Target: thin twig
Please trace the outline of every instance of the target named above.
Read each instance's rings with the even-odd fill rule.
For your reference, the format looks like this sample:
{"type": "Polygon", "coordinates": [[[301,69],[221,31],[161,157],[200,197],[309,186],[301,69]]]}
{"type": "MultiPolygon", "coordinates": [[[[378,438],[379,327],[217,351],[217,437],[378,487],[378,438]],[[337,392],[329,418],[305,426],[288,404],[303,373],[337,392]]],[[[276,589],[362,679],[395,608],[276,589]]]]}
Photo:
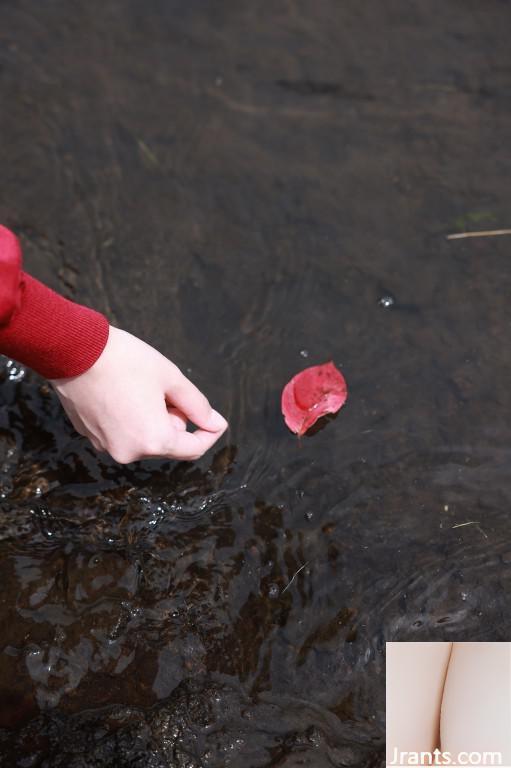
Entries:
{"type": "Polygon", "coordinates": [[[296,571],[284,589],[283,589],[281,594],[283,594],[291,585],[295,579],[298,574],[308,565],[308,561],[307,561],[296,571]]]}
{"type": "Polygon", "coordinates": [[[453,524],[452,529],[470,525],[476,525],[477,530],[487,539],[488,539],[488,537],[484,530],[480,527],[479,521],[471,521],[463,523],[454,525],[453,524]]]}
{"type": "Polygon", "coordinates": [[[452,529],[461,527],[474,524],[479,524],[479,521],[471,521],[467,522],[453,525],[452,528],[452,529]]]}
{"type": "Polygon", "coordinates": [[[467,238],[474,237],[487,237],[503,235],[511,235],[511,229],[502,229],[498,230],[480,231],[458,233],[456,234],[450,234],[446,236],[446,239],[450,240],[467,238]]]}

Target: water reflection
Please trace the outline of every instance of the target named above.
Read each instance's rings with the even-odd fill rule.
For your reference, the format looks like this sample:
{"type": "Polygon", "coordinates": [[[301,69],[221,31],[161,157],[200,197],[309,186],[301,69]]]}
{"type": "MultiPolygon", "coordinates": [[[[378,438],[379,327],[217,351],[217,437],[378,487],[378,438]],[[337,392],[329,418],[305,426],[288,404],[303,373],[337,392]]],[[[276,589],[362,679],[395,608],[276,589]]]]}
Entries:
{"type": "MultiPolygon", "coordinates": [[[[0,675],[10,706],[3,716],[2,727],[33,728],[36,721],[44,734],[55,711],[70,717],[113,704],[147,709],[162,701],[168,707],[178,692],[191,685],[201,701],[207,680],[239,682],[227,695],[248,703],[264,696],[298,696],[307,679],[320,673],[326,681],[339,662],[340,641],[352,642],[356,636],[354,610],[347,606],[340,610],[328,583],[330,563],[335,568],[340,549],[332,540],[335,522],[311,528],[313,483],[301,459],[285,468],[293,479],[292,504],[300,518],[289,525],[287,504],[264,502],[247,482],[239,483],[236,446],[226,445],[201,466],[152,461],[124,468],[106,460],[98,460],[55,409],[50,394],[30,375],[25,381],[3,380],[9,407],[4,449],[11,482],[0,510],[0,569],[5,596],[0,627],[0,675]],[[27,438],[33,448],[25,449],[27,420],[35,433],[27,438]],[[42,449],[49,458],[46,463],[37,457],[42,449]]],[[[306,743],[322,745],[325,737],[321,728],[306,743]]],[[[303,706],[295,702],[286,704],[286,710],[303,706]]],[[[276,483],[275,497],[285,488],[276,483]]],[[[246,718],[260,717],[247,709],[246,718]]],[[[246,745],[246,735],[237,746],[246,745]]]]}

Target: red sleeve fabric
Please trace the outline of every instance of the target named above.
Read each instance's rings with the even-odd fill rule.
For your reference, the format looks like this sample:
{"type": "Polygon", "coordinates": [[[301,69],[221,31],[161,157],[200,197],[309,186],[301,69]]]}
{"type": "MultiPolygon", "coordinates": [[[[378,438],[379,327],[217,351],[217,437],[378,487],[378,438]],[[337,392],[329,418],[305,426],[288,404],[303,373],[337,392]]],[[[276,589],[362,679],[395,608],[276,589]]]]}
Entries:
{"type": "Polygon", "coordinates": [[[21,266],[22,262],[21,251],[17,238],[7,229],[0,225],[0,326],[6,324],[9,320],[12,314],[18,305],[20,296],[19,291],[19,287],[21,275],[21,266]]]}
{"type": "Polygon", "coordinates": [[[108,339],[109,323],[105,316],[89,308],[66,299],[23,271],[21,250],[18,239],[11,231],[0,225],[0,352],[33,369],[46,378],[51,379],[65,378],[79,375],[89,369],[96,361],[102,352],[108,339]]]}

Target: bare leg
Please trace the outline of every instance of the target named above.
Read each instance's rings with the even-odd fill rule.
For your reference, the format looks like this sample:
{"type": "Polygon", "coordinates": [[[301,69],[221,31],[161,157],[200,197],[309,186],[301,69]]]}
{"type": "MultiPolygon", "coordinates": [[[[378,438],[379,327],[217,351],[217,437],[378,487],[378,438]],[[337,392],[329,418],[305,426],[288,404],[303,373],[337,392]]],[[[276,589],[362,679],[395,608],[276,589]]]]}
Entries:
{"type": "MultiPolygon", "coordinates": [[[[439,746],[440,707],[446,672],[452,644],[447,642],[395,642],[386,644],[387,715],[387,762],[395,762],[396,752],[413,752],[432,751],[439,746]]],[[[407,762],[406,757],[397,761],[403,763],[407,762]]]]}
{"type": "Polygon", "coordinates": [[[455,642],[453,648],[447,674],[441,711],[441,750],[451,752],[455,759],[458,752],[491,752],[500,751],[502,755],[502,765],[511,765],[511,643],[455,642]]]}

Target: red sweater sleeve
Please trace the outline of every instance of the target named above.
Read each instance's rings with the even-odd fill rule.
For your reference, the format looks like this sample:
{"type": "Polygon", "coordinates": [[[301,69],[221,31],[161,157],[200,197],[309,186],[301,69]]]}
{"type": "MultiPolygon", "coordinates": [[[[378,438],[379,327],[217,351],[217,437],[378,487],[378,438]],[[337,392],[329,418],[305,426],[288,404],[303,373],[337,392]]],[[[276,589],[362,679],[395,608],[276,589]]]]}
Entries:
{"type": "Polygon", "coordinates": [[[0,225],[0,352],[32,368],[45,377],[51,379],[72,377],[83,373],[97,360],[104,348],[108,339],[109,325],[107,318],[96,311],[66,299],[23,271],[21,250],[18,239],[11,231],[0,225]]]}

